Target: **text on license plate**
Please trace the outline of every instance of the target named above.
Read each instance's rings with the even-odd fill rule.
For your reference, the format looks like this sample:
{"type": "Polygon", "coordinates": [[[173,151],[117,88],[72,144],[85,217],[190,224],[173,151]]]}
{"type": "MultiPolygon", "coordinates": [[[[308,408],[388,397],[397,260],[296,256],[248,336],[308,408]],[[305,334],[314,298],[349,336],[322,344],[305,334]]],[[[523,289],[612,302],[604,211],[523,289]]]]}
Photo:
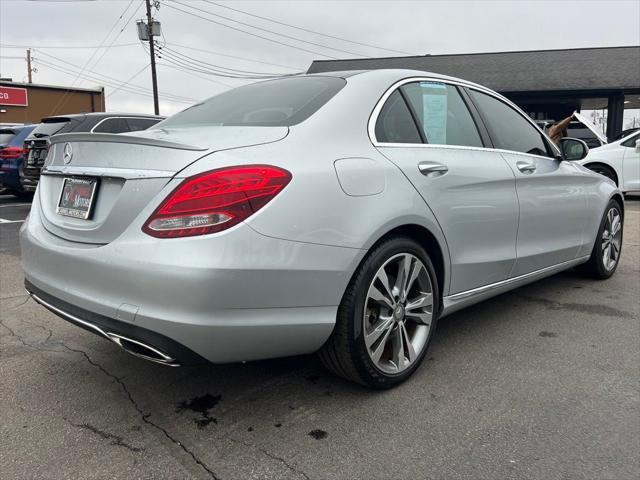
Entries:
{"type": "Polygon", "coordinates": [[[57,214],[82,219],[88,219],[91,215],[94,202],[98,179],[94,178],[81,178],[69,177],[64,179],[59,201],[56,210],[57,214]]]}

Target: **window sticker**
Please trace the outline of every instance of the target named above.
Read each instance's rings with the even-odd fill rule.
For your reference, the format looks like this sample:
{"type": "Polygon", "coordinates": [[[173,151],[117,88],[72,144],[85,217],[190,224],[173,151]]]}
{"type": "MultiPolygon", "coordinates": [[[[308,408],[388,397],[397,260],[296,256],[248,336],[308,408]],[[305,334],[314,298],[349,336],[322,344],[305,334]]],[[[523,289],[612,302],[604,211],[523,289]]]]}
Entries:
{"type": "Polygon", "coordinates": [[[427,142],[434,144],[447,144],[446,136],[447,130],[447,90],[445,84],[422,82],[420,85],[422,89],[423,103],[423,115],[424,129],[427,136],[427,142]]]}

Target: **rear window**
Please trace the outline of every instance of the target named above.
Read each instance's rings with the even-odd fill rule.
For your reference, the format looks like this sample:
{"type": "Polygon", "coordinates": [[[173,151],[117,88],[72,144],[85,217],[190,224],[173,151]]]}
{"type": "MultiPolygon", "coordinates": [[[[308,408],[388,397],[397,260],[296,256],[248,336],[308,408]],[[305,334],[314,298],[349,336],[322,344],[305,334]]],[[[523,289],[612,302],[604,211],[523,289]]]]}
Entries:
{"type": "Polygon", "coordinates": [[[136,131],[144,130],[158,123],[161,119],[143,118],[135,118],[125,118],[131,132],[136,131]]]}
{"type": "Polygon", "coordinates": [[[346,82],[343,78],[315,76],[306,76],[267,81],[244,86],[228,91],[188,108],[157,125],[163,128],[197,125],[232,126],[289,126],[297,124],[305,120],[318,110],[340,90],[345,86],[346,82]]]}
{"type": "Polygon", "coordinates": [[[62,133],[61,131],[65,126],[69,124],[69,120],[62,120],[64,121],[42,123],[37,126],[33,131],[31,135],[33,137],[38,138],[51,136],[57,133],[62,133]]]}

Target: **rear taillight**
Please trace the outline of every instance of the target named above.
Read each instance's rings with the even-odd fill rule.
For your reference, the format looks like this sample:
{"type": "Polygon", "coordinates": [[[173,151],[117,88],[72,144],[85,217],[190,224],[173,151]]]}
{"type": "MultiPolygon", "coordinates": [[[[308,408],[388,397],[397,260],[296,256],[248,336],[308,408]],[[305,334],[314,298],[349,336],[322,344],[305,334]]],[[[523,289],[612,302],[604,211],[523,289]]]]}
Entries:
{"type": "Polygon", "coordinates": [[[26,154],[27,152],[26,150],[20,147],[7,147],[0,149],[0,159],[14,159],[26,154]]]}
{"type": "Polygon", "coordinates": [[[229,228],[241,222],[257,211],[277,195],[291,181],[291,174],[287,171],[276,167],[263,165],[252,165],[218,169],[185,179],[163,202],[148,219],[142,228],[144,232],[152,236],[162,238],[171,238],[202,235],[221,231],[229,228]]]}

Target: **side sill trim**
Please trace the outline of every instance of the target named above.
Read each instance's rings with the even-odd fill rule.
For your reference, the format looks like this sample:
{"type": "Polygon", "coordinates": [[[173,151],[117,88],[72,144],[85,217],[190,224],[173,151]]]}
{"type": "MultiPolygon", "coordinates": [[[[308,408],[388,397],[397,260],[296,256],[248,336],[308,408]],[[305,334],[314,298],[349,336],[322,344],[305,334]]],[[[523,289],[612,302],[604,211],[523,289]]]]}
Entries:
{"type": "Polygon", "coordinates": [[[443,309],[442,316],[495,295],[526,284],[583,263],[589,259],[591,255],[587,255],[525,274],[466,291],[443,297],[443,309]]]}

